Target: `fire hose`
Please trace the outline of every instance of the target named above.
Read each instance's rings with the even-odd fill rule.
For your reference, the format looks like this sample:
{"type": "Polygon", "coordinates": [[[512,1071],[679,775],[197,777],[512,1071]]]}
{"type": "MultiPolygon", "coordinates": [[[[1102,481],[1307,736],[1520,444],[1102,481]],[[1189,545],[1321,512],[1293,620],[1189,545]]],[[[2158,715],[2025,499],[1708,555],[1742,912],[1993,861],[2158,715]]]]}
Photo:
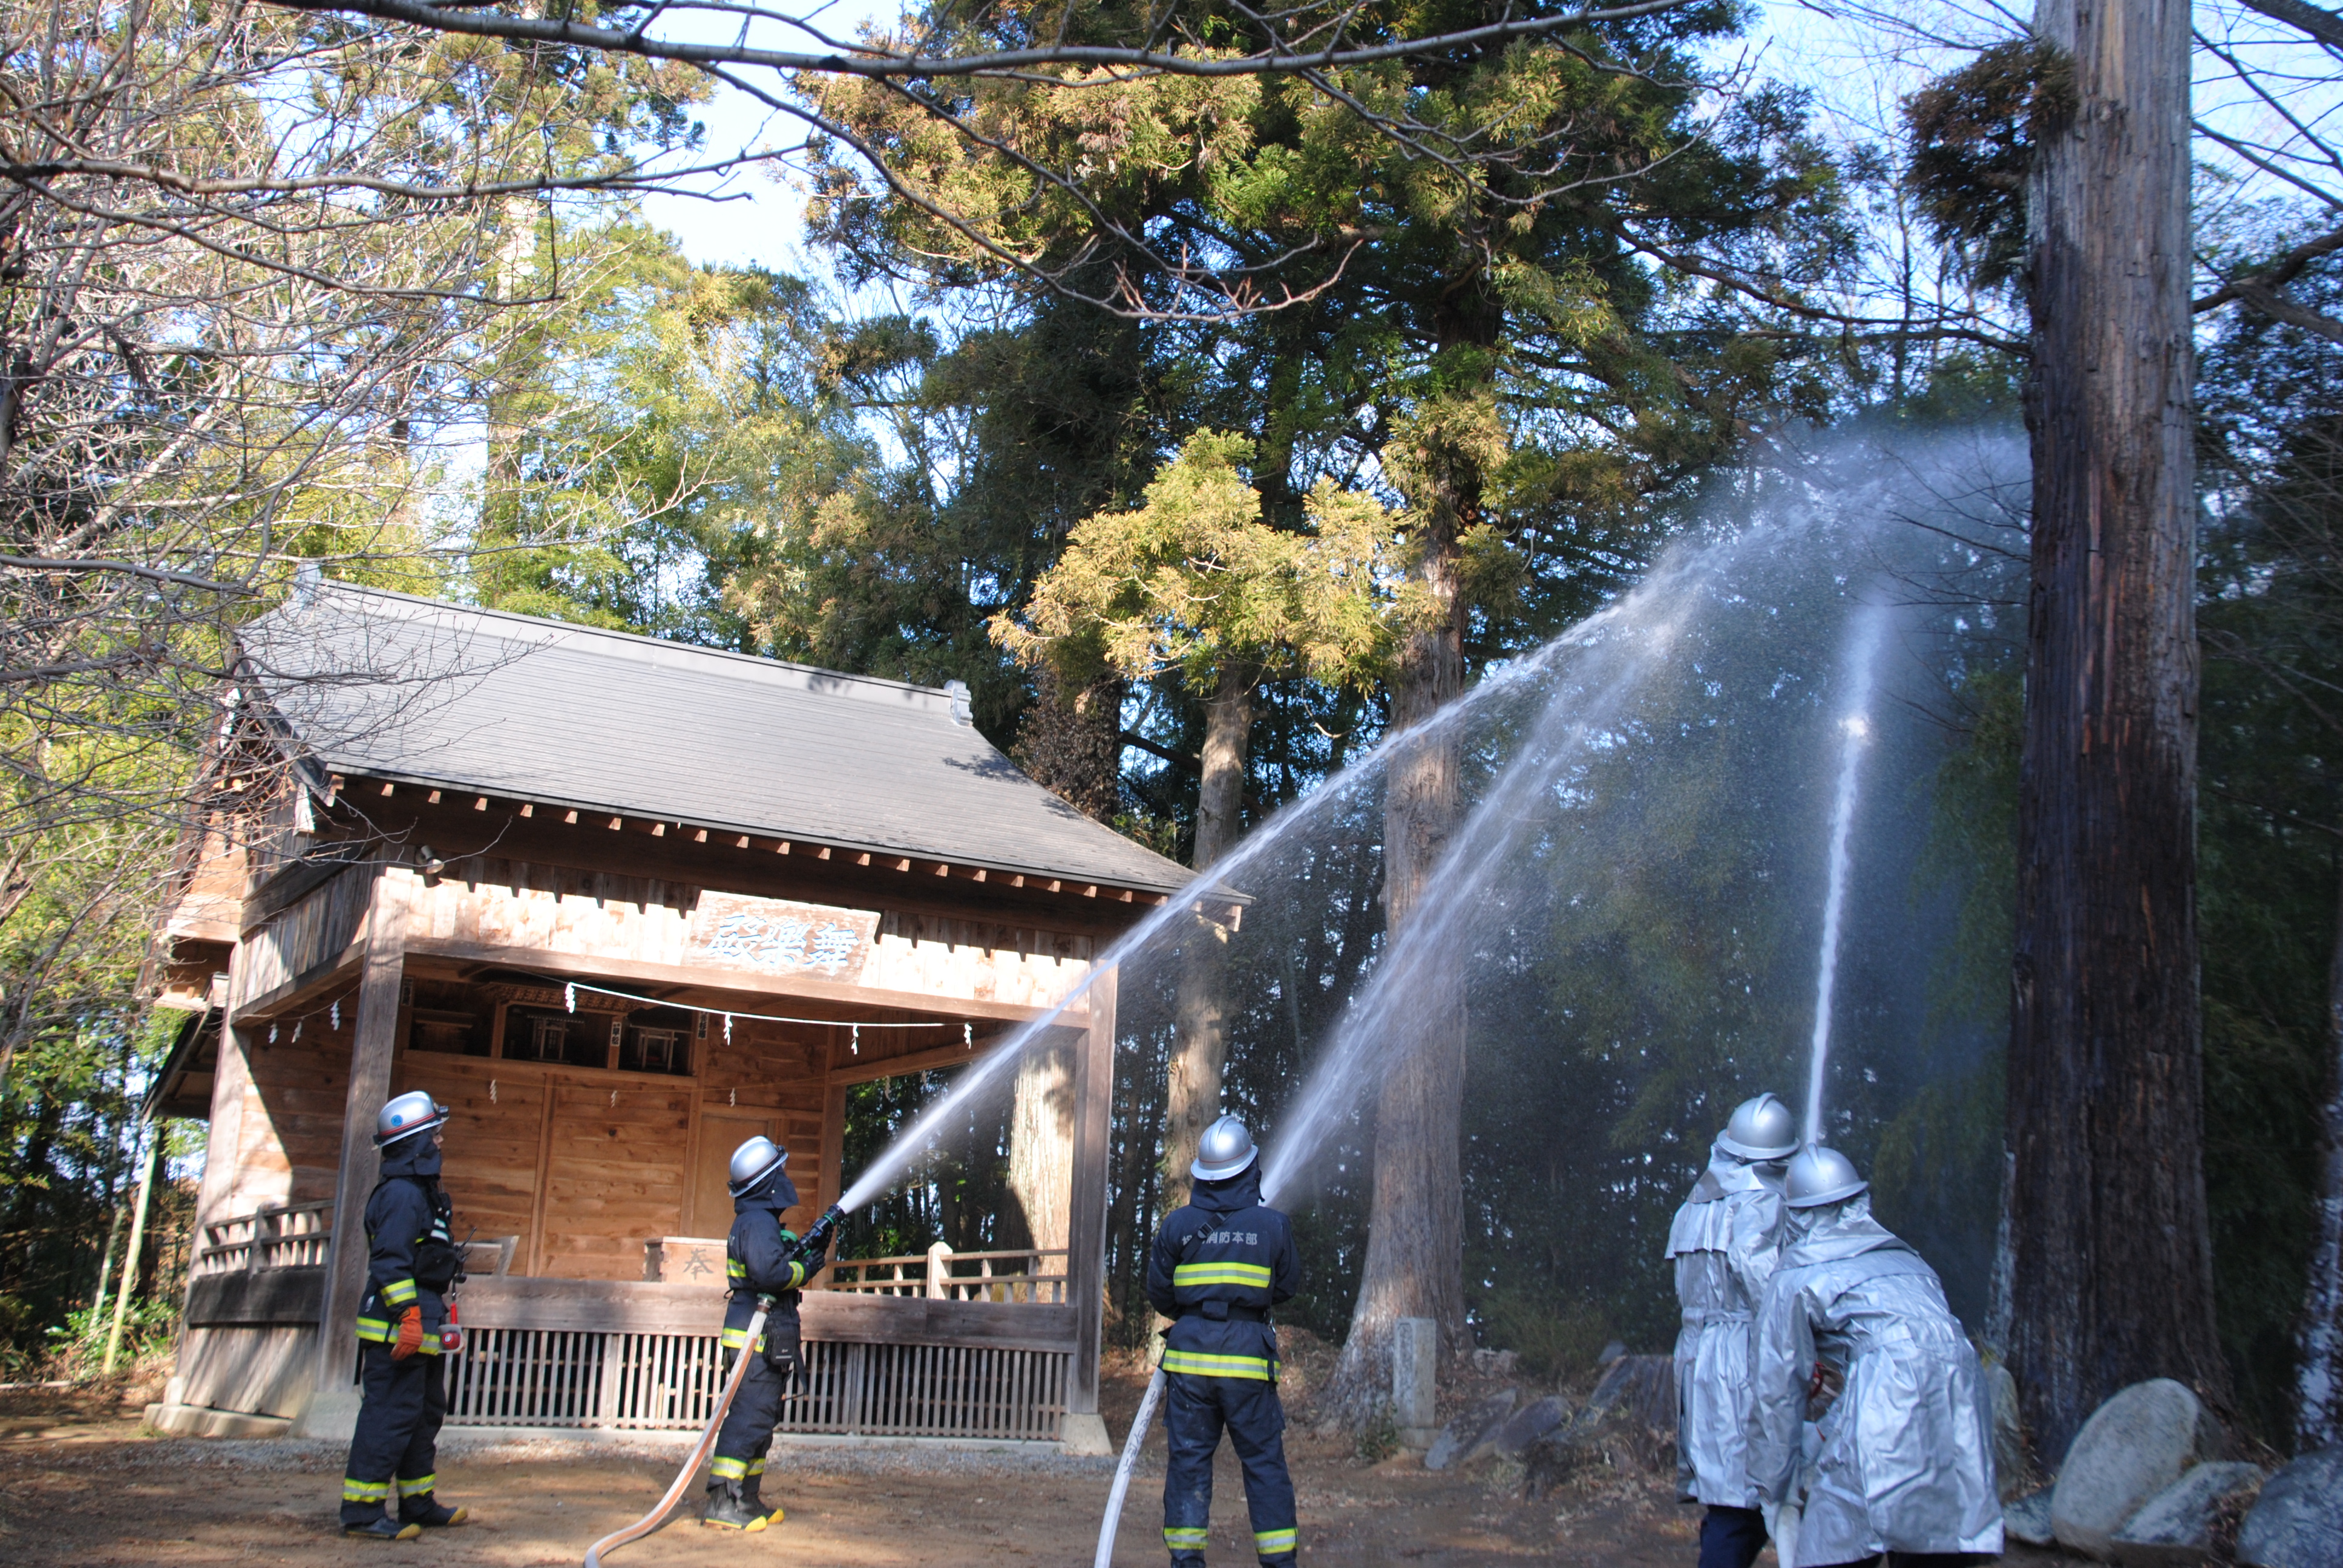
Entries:
{"type": "Polygon", "coordinates": [[[1126,1440],[1111,1489],[1095,1553],[1093,1568],[1109,1568],[1121,1511],[1142,1444],[1166,1386],[1166,1376],[1160,1367],[1152,1373],[1126,1440]]]}
{"type": "MultiPolygon", "coordinates": [[[[631,1523],[594,1543],[585,1556],[583,1568],[602,1568],[602,1553],[647,1536],[661,1527],[708,1460],[719,1433],[723,1420],[745,1378],[775,1298],[761,1294],[744,1334],[741,1348],[706,1427],[668,1490],[653,1509],[631,1523]]],[[[794,1255],[800,1260],[826,1249],[830,1237],[844,1211],[833,1204],[809,1231],[794,1255]]]]}

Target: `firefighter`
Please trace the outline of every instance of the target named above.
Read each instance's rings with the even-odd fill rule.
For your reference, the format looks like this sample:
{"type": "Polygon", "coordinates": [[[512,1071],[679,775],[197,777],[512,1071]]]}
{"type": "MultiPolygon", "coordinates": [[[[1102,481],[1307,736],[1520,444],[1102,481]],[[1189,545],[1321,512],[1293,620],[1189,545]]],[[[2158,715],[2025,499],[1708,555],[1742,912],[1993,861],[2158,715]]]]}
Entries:
{"type": "Polygon", "coordinates": [[[1169,1320],[1161,1364],[1166,1379],[1165,1422],[1170,1450],[1164,1496],[1164,1539],[1175,1568],[1202,1568],[1212,1497],[1213,1459],[1224,1427],[1242,1466],[1255,1550],[1263,1568],[1282,1568],[1297,1561],[1296,1501],[1282,1447],[1284,1416],[1276,1389],[1277,1343],[1268,1310],[1297,1294],[1301,1263],[1288,1218],[1262,1203],[1256,1148],[1245,1126],[1225,1114],[1205,1130],[1191,1173],[1194,1182],[1190,1202],[1166,1218],[1153,1242],[1147,1274],[1148,1299],[1169,1320]]]}
{"type": "Polygon", "coordinates": [[[787,1151],[760,1134],[743,1142],[731,1157],[728,1178],[737,1213],[727,1244],[727,1281],[730,1295],[721,1339],[724,1368],[729,1378],[735,1355],[749,1355],[749,1365],[719,1433],[702,1523],[712,1527],[758,1531],[783,1518],[783,1511],[762,1502],[759,1488],[785,1392],[801,1366],[798,1291],[820,1264],[827,1242],[810,1238],[806,1245],[780,1224],[780,1214],[799,1201],[793,1184],[785,1172],[787,1151]],[[748,1343],[748,1327],[759,1297],[773,1299],[764,1328],[754,1345],[748,1343]]]}
{"type": "Polygon", "coordinates": [[[1769,1092],[1743,1102],[1715,1141],[1707,1168],[1674,1219],[1665,1255],[1673,1261],[1682,1321],[1674,1360],[1677,1392],[1679,1496],[1706,1505],[1700,1533],[1699,1568],[1749,1568],[1766,1542],[1766,1528],[1748,1468],[1745,1432],[1752,1404],[1750,1339],[1755,1314],[1775,1270],[1783,1226],[1783,1163],[1797,1148],[1789,1108],[1769,1092]]]}
{"type": "Polygon", "coordinates": [[[1801,1151],[1787,1167],[1785,1245],[1758,1316],[1755,1354],[1755,1399],[1750,1428],[1750,1471],[1769,1514],[1804,1509],[1786,1568],[1821,1568],[1869,1562],[1884,1553],[1913,1568],[1967,1562],[2003,1550],[2003,1523],[1993,1467],[1990,1421],[1976,1355],[1947,1305],[1937,1276],[1916,1252],[1871,1217],[1866,1183],[1845,1157],[1819,1145],[1801,1151]],[[1803,1429],[1815,1401],[1827,1397],[1816,1421],[1820,1452],[1807,1463],[1803,1429]]]}
{"type": "Polygon", "coordinates": [[[453,1206],[437,1181],[447,1109],[420,1091],[390,1099],[378,1114],[375,1141],[381,1151],[379,1181],[369,1198],[363,1219],[369,1245],[367,1289],[360,1302],[357,1325],[362,1357],[362,1401],[346,1468],[340,1515],[345,1534],[385,1540],[412,1540],[425,1529],[462,1524],[468,1510],[439,1504],[435,1496],[435,1442],[447,1410],[439,1336],[447,1316],[445,1294],[459,1275],[460,1254],[449,1237],[453,1206]],[[396,1518],[385,1512],[396,1485],[396,1518]]]}

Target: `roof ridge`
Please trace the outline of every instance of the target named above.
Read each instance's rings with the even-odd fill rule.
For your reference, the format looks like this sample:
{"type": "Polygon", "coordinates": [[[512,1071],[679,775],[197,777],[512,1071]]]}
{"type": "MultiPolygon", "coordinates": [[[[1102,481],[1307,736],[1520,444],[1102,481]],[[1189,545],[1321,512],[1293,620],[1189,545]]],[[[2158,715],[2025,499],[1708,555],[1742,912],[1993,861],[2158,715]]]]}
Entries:
{"type": "MultiPolygon", "coordinates": [[[[744,667],[741,672],[784,672],[826,682],[850,682],[882,689],[916,694],[949,707],[953,698],[947,689],[898,679],[801,663],[660,637],[412,594],[371,585],[323,578],[311,592],[322,589],[413,606],[422,609],[509,622],[562,634],[592,636],[659,653],[696,656],[744,667]]],[[[281,604],[273,614],[300,606],[281,604]]]]}

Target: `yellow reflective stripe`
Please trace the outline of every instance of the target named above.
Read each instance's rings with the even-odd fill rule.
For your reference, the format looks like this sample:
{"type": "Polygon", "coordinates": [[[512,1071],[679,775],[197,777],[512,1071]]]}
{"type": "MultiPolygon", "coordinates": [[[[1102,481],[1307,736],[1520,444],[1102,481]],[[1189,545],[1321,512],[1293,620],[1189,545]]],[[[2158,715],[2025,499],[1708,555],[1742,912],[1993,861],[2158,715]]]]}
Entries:
{"type": "Polygon", "coordinates": [[[738,1261],[728,1259],[726,1265],[727,1277],[730,1279],[745,1280],[746,1276],[745,1265],[738,1261]]]}
{"type": "Polygon", "coordinates": [[[1254,1538],[1257,1554],[1264,1556],[1296,1551],[1298,1532],[1296,1528],[1254,1533],[1254,1538]]]}
{"type": "Polygon", "coordinates": [[[712,1462],[710,1473],[713,1478],[720,1480],[738,1480],[745,1477],[747,1462],[744,1459],[719,1456],[712,1462]]]}
{"type": "Polygon", "coordinates": [[[407,1479],[398,1480],[397,1483],[399,1495],[404,1499],[431,1493],[436,1485],[436,1473],[410,1480],[407,1479]]]}
{"type": "Polygon", "coordinates": [[[1226,1284],[1269,1287],[1272,1278],[1272,1267],[1232,1261],[1218,1261],[1179,1264],[1173,1271],[1174,1287],[1226,1284]]]}
{"type": "Polygon", "coordinates": [[[388,1498],[390,1483],[370,1483],[346,1476],[343,1491],[343,1500],[347,1502],[380,1502],[388,1498]]]}
{"type": "Polygon", "coordinates": [[[413,1302],[417,1295],[417,1286],[412,1279],[393,1282],[382,1287],[379,1292],[380,1298],[387,1306],[403,1306],[413,1302]]]}
{"type": "MultiPolygon", "coordinates": [[[[362,1341],[387,1344],[395,1342],[397,1338],[396,1325],[384,1320],[361,1317],[357,1322],[357,1337],[362,1341]]],[[[438,1354],[443,1352],[438,1332],[426,1331],[419,1349],[422,1353],[438,1354]]]]}
{"type": "Polygon", "coordinates": [[[1166,1525],[1162,1533],[1165,1544],[1173,1550],[1189,1549],[1202,1549],[1208,1544],[1208,1528],[1172,1527],[1166,1525]]]}
{"type": "Polygon", "coordinates": [[[790,1265],[790,1275],[789,1288],[794,1290],[802,1284],[807,1276],[806,1265],[800,1261],[793,1261],[790,1265]]]}
{"type": "Polygon", "coordinates": [[[751,1476],[759,1475],[766,1470],[767,1462],[765,1458],[759,1457],[748,1462],[746,1473],[751,1476]]]}
{"type": "Polygon", "coordinates": [[[1166,1372],[1204,1376],[1274,1381],[1274,1363],[1264,1358],[1211,1354],[1171,1349],[1166,1349],[1161,1366],[1166,1372]]]}
{"type": "MultiPolygon", "coordinates": [[[[747,1339],[746,1328],[727,1328],[720,1331],[719,1341],[721,1348],[738,1351],[743,1349],[747,1339]]],[[[758,1339],[756,1348],[761,1352],[765,1347],[765,1337],[760,1334],[758,1339]]]]}

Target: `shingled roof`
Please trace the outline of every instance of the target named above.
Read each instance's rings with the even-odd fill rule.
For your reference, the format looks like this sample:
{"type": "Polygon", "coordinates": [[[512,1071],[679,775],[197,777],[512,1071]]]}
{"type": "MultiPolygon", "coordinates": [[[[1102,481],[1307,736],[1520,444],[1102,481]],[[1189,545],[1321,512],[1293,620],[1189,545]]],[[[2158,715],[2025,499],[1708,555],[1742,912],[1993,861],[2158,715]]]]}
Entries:
{"type": "Polygon", "coordinates": [[[1087,818],[1028,778],[962,718],[947,691],[315,579],[283,606],[248,626],[241,638],[256,683],[299,750],[335,772],[474,790],[483,794],[1166,893],[1186,882],[1189,871],[1087,818]]]}

